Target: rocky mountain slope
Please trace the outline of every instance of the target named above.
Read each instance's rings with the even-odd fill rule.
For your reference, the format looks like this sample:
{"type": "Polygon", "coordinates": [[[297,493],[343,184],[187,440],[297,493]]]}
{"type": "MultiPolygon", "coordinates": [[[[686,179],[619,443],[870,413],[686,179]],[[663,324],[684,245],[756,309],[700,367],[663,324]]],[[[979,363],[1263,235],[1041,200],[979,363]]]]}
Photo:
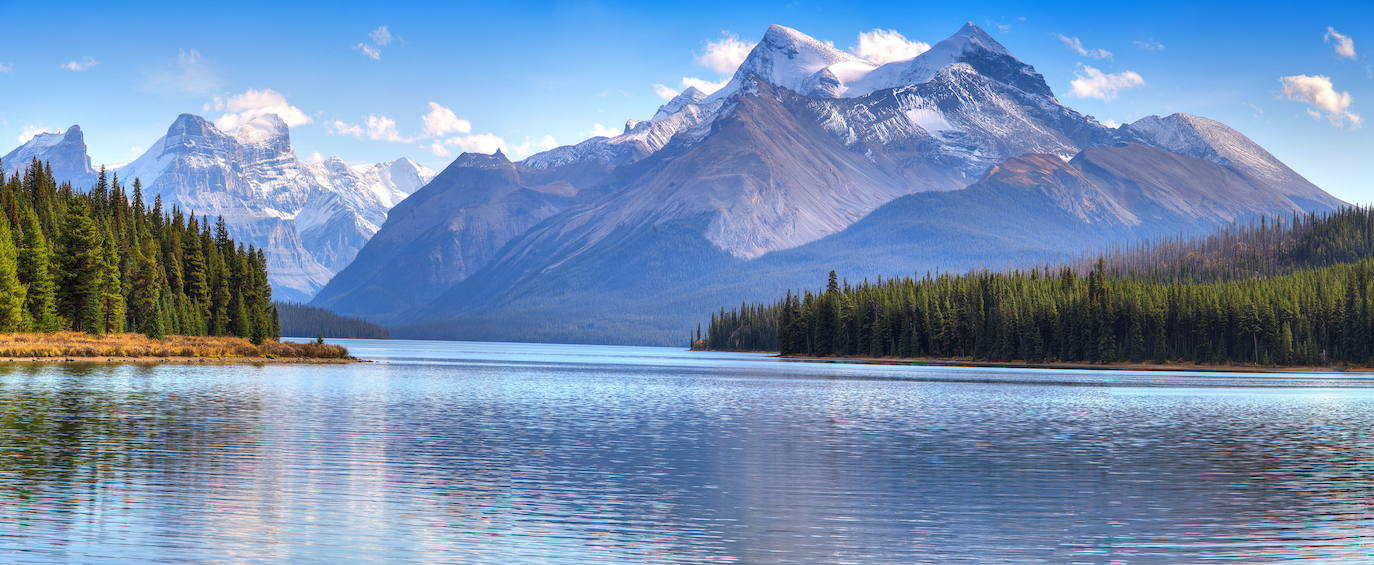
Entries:
{"type": "Polygon", "coordinates": [[[70,182],[73,186],[82,188],[93,185],[96,179],[96,172],[92,167],[85,143],[83,133],[79,126],[74,125],[61,133],[40,133],[2,157],[0,161],[6,173],[12,175],[26,170],[35,158],[49,164],[55,179],[59,182],[70,182]]]}
{"type": "Polygon", "coordinates": [[[275,115],[263,115],[227,133],[199,116],[182,113],[155,144],[139,158],[116,171],[127,183],[138,177],[143,182],[146,198],[160,197],[167,207],[175,205],[198,214],[224,217],[236,238],[266,249],[275,297],[285,300],[307,300],[328,282],[336,270],[346,266],[385,220],[387,210],[432,178],[433,173],[407,159],[372,165],[351,166],[336,158],[310,164],[297,158],[285,123],[275,115]]]}
{"type": "Polygon", "coordinates": [[[422,214],[393,215],[345,273],[322,292],[316,304],[401,325],[398,336],[676,344],[689,323],[723,304],[772,297],[786,287],[813,286],[829,268],[852,268],[854,276],[1005,266],[1065,258],[1102,245],[1170,234],[1197,233],[1236,219],[1337,207],[1343,203],[1312,185],[1239,133],[1214,121],[1178,114],[1111,129],[1061,104],[1040,75],[971,23],[915,59],[874,66],[789,28],[773,25],[724,89],[705,97],[697,93],[665,105],[650,123],[664,123],[653,137],[625,138],[645,126],[632,122],[623,136],[594,139],[500,166],[502,174],[486,181],[463,171],[482,159],[467,154],[449,168],[472,198],[430,199],[422,214]],[[566,200],[510,206],[503,196],[561,182],[576,188],[566,200]],[[370,298],[397,284],[398,266],[424,264],[421,280],[385,302],[370,298]],[[449,218],[467,218],[481,209],[483,222],[435,230],[449,218]],[[543,172],[537,183],[522,179],[527,170],[543,172]]]}

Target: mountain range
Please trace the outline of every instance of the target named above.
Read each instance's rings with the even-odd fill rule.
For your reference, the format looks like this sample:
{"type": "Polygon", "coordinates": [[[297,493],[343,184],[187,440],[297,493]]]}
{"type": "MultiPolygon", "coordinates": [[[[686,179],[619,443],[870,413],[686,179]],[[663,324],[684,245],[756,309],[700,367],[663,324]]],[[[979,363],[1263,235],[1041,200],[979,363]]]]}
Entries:
{"type": "MultiPolygon", "coordinates": [[[[1344,207],[1240,132],[1214,120],[1186,114],[1147,117],[1112,128],[1061,103],[1040,74],[971,22],[915,58],[876,65],[788,27],[772,25],[726,84],[712,94],[689,87],[644,120],[629,120],[619,135],[600,136],[512,161],[502,154],[463,153],[437,175],[408,159],[365,165],[298,159],[283,120],[266,114],[225,132],[201,117],[183,113],[142,157],[113,171],[127,184],[140,177],[146,198],[227,220],[235,237],[266,249],[275,296],[390,325],[397,337],[612,343],[680,343],[687,329],[721,305],[777,298],[785,289],[818,286],[832,268],[855,278],[1010,267],[1077,259],[1087,252],[1156,238],[1203,234],[1236,221],[1344,207]]],[[[11,173],[36,158],[50,162],[54,176],[84,187],[95,179],[79,127],[62,133],[41,134],[3,158],[11,173]]]]}
{"type": "MultiPolygon", "coordinates": [[[[386,219],[387,210],[431,180],[435,173],[408,159],[354,166],[336,158],[307,163],[296,156],[286,124],[276,115],[262,115],[226,133],[200,116],[181,114],[162,136],[138,159],[110,170],[127,185],[139,178],[147,202],[159,197],[166,209],[176,206],[193,214],[223,217],[236,239],[266,250],[275,298],[286,300],[307,301],[349,262],[386,219]]],[[[51,164],[55,178],[83,189],[96,181],[80,128],[72,125],[65,133],[41,133],[2,158],[9,173],[26,168],[34,157],[51,164]]]]}
{"type": "Polygon", "coordinates": [[[1165,236],[1200,234],[1245,218],[1333,209],[1344,204],[1304,179],[1245,136],[1219,122],[1185,114],[1148,118],[1111,128],[1060,103],[1040,74],[971,22],[916,58],[878,66],[789,28],[772,25],[723,89],[709,95],[689,88],[644,121],[630,121],[621,135],[595,138],[512,162],[501,155],[465,154],[395,210],[354,261],[317,294],[314,305],[391,324],[395,335],[408,337],[628,343],[678,343],[691,325],[721,305],[774,298],[787,288],[817,287],[831,268],[856,277],[1003,267],[1069,259],[1102,246],[1165,236]]]}

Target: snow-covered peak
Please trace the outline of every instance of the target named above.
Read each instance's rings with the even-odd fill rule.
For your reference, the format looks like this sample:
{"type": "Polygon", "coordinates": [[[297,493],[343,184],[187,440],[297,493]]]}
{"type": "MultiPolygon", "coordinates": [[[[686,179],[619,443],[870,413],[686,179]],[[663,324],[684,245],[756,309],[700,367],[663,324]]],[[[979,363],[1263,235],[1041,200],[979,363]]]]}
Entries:
{"type": "Polygon", "coordinates": [[[236,128],[231,135],[241,143],[252,145],[275,144],[289,144],[289,129],[286,123],[276,114],[265,114],[253,118],[236,128]]]}
{"type": "Polygon", "coordinates": [[[36,134],[21,146],[36,150],[55,146],[67,139],[69,135],[75,135],[77,140],[81,140],[81,131],[78,126],[74,125],[65,132],[41,132],[36,134]]]}
{"type": "Polygon", "coordinates": [[[5,171],[10,174],[17,174],[26,169],[35,158],[45,162],[50,166],[58,182],[68,181],[79,189],[84,189],[94,179],[94,171],[91,166],[82,131],[76,124],[62,132],[46,132],[37,134],[21,145],[0,159],[5,171]]]}
{"type": "Polygon", "coordinates": [[[740,90],[754,75],[771,84],[802,93],[809,82],[814,82],[813,75],[827,70],[842,81],[856,80],[874,69],[873,65],[852,54],[845,52],[791,28],[775,24],[771,26],[738,69],[728,84],[711,97],[716,98],[728,96],[740,90]]]}
{"type": "MultiPolygon", "coordinates": [[[[693,86],[689,86],[675,97],[660,107],[651,120],[654,121],[659,121],[680,111],[686,106],[690,104],[698,104],[707,98],[707,95],[693,86]]],[[[635,126],[627,123],[626,131],[631,129],[635,126]]]]}
{"type": "Polygon", "coordinates": [[[849,96],[861,96],[878,90],[925,83],[929,81],[942,69],[958,63],[969,63],[975,70],[996,80],[1010,84],[1036,94],[1049,94],[1049,90],[1038,73],[1012,56],[1007,49],[975,24],[968,22],[954,34],[913,59],[888,63],[856,80],[850,81],[845,94],[849,96]]]}
{"type": "Polygon", "coordinates": [[[1010,55],[1006,48],[973,22],[968,21],[956,33],[944,42],[950,42],[952,46],[962,44],[963,52],[975,48],[1005,55],[1010,55]]]}
{"type": "Polygon", "coordinates": [[[1235,165],[1246,169],[1267,180],[1282,181],[1294,173],[1260,146],[1239,132],[1217,121],[1202,117],[1183,113],[1176,113],[1165,117],[1148,116],[1128,125],[1124,128],[1149,144],[1180,154],[1206,159],[1224,165],[1235,165]]]}

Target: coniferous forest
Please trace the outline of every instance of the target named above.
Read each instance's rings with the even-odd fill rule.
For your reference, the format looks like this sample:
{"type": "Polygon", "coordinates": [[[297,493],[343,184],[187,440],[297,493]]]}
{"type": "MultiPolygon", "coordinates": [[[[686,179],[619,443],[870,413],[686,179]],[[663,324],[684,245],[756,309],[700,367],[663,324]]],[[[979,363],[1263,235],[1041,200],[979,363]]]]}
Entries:
{"type": "Polygon", "coordinates": [[[1085,265],[997,273],[982,272],[959,275],[930,275],[850,285],[832,273],[825,289],[788,295],[772,305],[747,305],[714,314],[697,347],[731,350],[765,350],[816,356],[940,357],[997,361],[1122,363],[1126,362],[1256,363],[1269,365],[1374,364],[1374,210],[1351,208],[1331,213],[1229,229],[1197,242],[1172,241],[1129,251],[1118,251],[1085,265]]]}
{"type": "Polygon", "coordinates": [[[352,317],[342,316],[328,310],[292,302],[280,302],[275,304],[279,317],[282,334],[287,336],[374,339],[387,339],[391,336],[385,328],[363,319],[352,317]]]}
{"type": "Polygon", "coordinates": [[[146,204],[137,178],[128,188],[101,170],[97,184],[84,192],[54,181],[49,166],[35,160],[22,175],[0,176],[0,332],[76,330],[95,334],[137,332],[157,338],[170,334],[189,335],[240,336],[256,342],[277,337],[280,331],[267,280],[266,261],[262,250],[242,246],[230,238],[222,218],[215,222],[175,208],[166,211],[158,197],[146,204]]]}

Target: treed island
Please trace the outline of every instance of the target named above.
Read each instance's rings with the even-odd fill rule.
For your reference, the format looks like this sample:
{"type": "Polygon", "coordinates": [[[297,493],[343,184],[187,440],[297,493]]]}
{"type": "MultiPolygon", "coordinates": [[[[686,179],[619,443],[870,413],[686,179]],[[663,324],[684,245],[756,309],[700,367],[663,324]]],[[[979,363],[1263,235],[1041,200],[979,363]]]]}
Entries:
{"type": "Polygon", "coordinates": [[[933,274],[851,284],[832,271],[823,289],[789,293],[772,304],[744,304],[712,315],[704,333],[697,327],[692,346],[700,349],[780,352],[783,356],[914,359],[935,362],[994,362],[1017,364],[1172,365],[1374,367],[1374,209],[1353,207],[1322,214],[1260,220],[1230,227],[1201,240],[1176,239],[1115,250],[1077,264],[1004,272],[975,272],[961,275],[933,274]]]}
{"type": "Polygon", "coordinates": [[[345,348],[322,343],[279,343],[280,328],[268,281],[264,251],[234,242],[221,219],[215,221],[175,208],[165,210],[159,197],[147,204],[137,178],[128,189],[102,169],[96,185],[82,192],[54,180],[49,166],[35,159],[23,173],[6,176],[0,167],[0,359],[122,360],[210,360],[214,359],[351,360],[345,348]]]}

